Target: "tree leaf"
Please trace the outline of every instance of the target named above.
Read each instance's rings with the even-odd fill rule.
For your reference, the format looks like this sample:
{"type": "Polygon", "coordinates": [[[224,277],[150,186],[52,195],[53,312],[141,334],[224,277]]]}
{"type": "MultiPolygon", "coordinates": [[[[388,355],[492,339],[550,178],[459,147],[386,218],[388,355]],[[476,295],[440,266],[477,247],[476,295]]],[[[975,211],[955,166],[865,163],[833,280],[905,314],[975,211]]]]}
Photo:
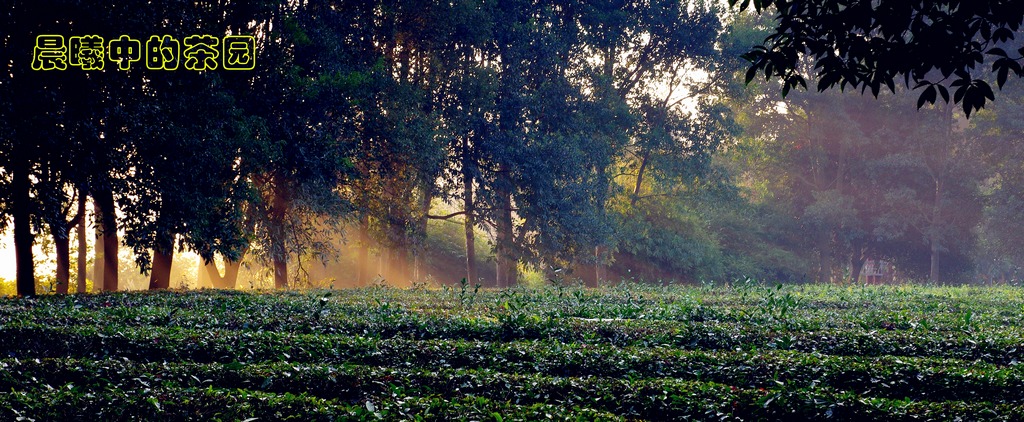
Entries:
{"type": "Polygon", "coordinates": [[[935,85],[931,85],[922,92],[918,99],[917,104],[917,108],[921,108],[926,102],[930,104],[934,104],[936,99],[936,90],[935,85]]]}

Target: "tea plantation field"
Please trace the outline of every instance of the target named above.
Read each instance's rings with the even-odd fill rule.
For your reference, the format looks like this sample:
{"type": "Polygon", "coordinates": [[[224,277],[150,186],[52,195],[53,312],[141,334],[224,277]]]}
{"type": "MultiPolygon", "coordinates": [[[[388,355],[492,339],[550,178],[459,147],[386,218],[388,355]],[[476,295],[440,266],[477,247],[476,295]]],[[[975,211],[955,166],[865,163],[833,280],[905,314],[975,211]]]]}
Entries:
{"type": "Polygon", "coordinates": [[[263,293],[208,291],[51,296],[28,299],[0,299],[0,420],[54,421],[138,420],[307,421],[330,420],[740,420],[1021,421],[1024,415],[1024,289],[1016,287],[814,286],[771,286],[740,282],[731,286],[666,288],[631,285],[600,290],[563,287],[493,291],[468,287],[405,290],[383,287],[346,291],[263,293]]]}

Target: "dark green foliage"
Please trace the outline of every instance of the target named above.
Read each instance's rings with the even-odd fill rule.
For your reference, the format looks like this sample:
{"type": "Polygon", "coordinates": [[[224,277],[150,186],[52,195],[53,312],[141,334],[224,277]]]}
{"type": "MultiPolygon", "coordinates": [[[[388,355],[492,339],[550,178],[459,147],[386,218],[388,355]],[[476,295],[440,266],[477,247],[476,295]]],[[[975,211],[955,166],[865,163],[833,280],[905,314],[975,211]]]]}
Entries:
{"type": "Polygon", "coordinates": [[[465,292],[377,288],[341,292],[278,295],[218,292],[101,295],[0,300],[0,338],[25,338],[25,342],[0,342],[0,401],[4,417],[78,421],[112,414],[124,419],[157,419],[450,420],[720,420],[948,420],[1018,420],[1024,413],[1024,374],[1019,367],[1024,351],[1020,346],[1020,288],[774,287],[745,282],[721,287],[663,288],[627,285],[603,291],[559,287],[537,290],[474,291],[468,301],[465,292]]]}
{"type": "MultiPolygon", "coordinates": [[[[5,213],[22,210],[17,222],[30,215],[38,233],[47,232],[67,242],[66,221],[74,199],[88,196],[113,208],[115,201],[124,217],[115,220],[113,212],[107,214],[109,230],[118,222],[143,271],[149,268],[152,248],[167,253],[182,246],[212,257],[213,252],[231,254],[244,246],[245,239],[238,229],[240,202],[247,197],[246,180],[235,163],[243,142],[251,140],[249,122],[238,110],[224,80],[233,78],[232,72],[148,71],[140,61],[129,70],[119,70],[108,62],[105,71],[85,71],[71,67],[64,71],[33,71],[30,64],[36,34],[97,35],[109,40],[126,33],[136,38],[151,35],[156,27],[179,38],[196,33],[249,32],[249,21],[266,17],[266,3],[216,9],[208,2],[123,2],[114,6],[61,1],[31,2],[18,1],[3,5],[3,79],[0,85],[4,142],[13,145],[0,160],[0,165],[18,180],[31,180],[13,192],[4,192],[5,213]],[[31,190],[31,200],[19,198],[31,190]]],[[[19,239],[17,248],[31,248],[35,236],[19,239]]],[[[18,267],[28,271],[30,266],[19,262],[18,267]]]]}
{"type": "MultiPolygon", "coordinates": [[[[1011,71],[1018,78],[1024,76],[1020,61],[1024,48],[1019,49],[1016,36],[1024,19],[1024,10],[1013,2],[998,0],[970,1],[931,0],[922,2],[834,0],[796,1],[754,0],[754,10],[777,16],[774,32],[744,56],[752,63],[745,75],[748,82],[762,72],[766,78],[778,77],[783,81],[782,93],[784,97],[792,88],[807,86],[806,75],[801,69],[801,55],[813,59],[818,91],[836,87],[869,91],[876,97],[883,87],[895,92],[895,84],[901,82],[915,89],[924,88],[916,105],[934,104],[938,96],[947,101],[962,104],[965,115],[969,116],[995,98],[990,82],[977,76],[977,72],[989,72],[989,62],[998,87],[1002,89],[1011,71]]],[[[730,0],[729,4],[743,10],[751,5],[751,0],[730,0]]]]}

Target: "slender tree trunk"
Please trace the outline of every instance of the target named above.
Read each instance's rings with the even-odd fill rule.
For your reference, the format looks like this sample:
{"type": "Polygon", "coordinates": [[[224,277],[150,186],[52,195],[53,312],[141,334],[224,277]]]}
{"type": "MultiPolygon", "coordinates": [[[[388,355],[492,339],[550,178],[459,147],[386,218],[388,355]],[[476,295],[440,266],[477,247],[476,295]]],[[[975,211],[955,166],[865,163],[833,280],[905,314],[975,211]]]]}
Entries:
{"type": "Polygon", "coordinates": [[[414,261],[412,279],[417,282],[425,281],[425,263],[426,243],[429,221],[429,217],[434,191],[434,183],[429,181],[423,183],[420,207],[421,213],[418,217],[417,228],[418,235],[415,239],[415,247],[413,251],[413,257],[414,261]]]}
{"type": "Polygon", "coordinates": [[[423,272],[424,272],[422,259],[422,254],[425,250],[418,246],[412,252],[412,258],[413,262],[411,280],[414,282],[418,282],[423,281],[424,277],[423,272]]]}
{"type": "Polygon", "coordinates": [[[466,279],[471,285],[478,282],[475,248],[475,205],[473,195],[473,187],[472,180],[464,180],[465,195],[465,204],[466,210],[464,228],[466,255],[466,279]]]}
{"type": "Polygon", "coordinates": [[[278,180],[274,187],[270,213],[273,226],[270,242],[271,242],[272,268],[273,267],[275,289],[288,289],[288,261],[289,255],[285,237],[287,235],[285,231],[285,222],[289,212],[290,204],[290,200],[285,196],[287,192],[278,180]]]}
{"type": "MultiPolygon", "coordinates": [[[[821,129],[815,121],[817,116],[814,112],[808,112],[804,124],[804,140],[807,150],[810,154],[808,163],[811,181],[809,186],[811,192],[820,192],[828,189],[829,184],[825,172],[830,167],[823,146],[816,142],[817,130],[821,129]]],[[[822,222],[822,224],[816,224],[815,231],[813,236],[818,257],[816,283],[828,283],[832,281],[833,269],[831,241],[834,228],[831,224],[822,222]]]]}
{"type": "Polygon", "coordinates": [[[819,269],[818,278],[818,283],[830,283],[832,280],[832,263],[831,238],[831,233],[827,231],[822,231],[818,236],[819,269]]]}
{"type": "Polygon", "coordinates": [[[929,281],[933,283],[938,283],[940,279],[939,275],[940,263],[940,256],[941,252],[939,243],[933,239],[930,246],[930,264],[929,281]]]}
{"type": "Polygon", "coordinates": [[[361,217],[359,223],[359,240],[357,256],[357,274],[356,281],[357,285],[366,285],[371,278],[372,270],[370,266],[369,253],[371,239],[369,233],[369,218],[368,213],[364,213],[361,217]]]}
{"type": "MultiPolygon", "coordinates": [[[[86,227],[86,218],[84,211],[83,213],[77,225],[77,289],[77,293],[87,293],[86,275],[87,267],[87,250],[86,227]]],[[[80,195],[79,202],[79,208],[84,210],[85,204],[85,195],[84,192],[80,195]]]]}
{"type": "Polygon", "coordinates": [[[640,166],[638,170],[637,176],[632,194],[630,200],[630,206],[631,208],[635,207],[640,197],[640,193],[642,188],[642,183],[648,163],[650,155],[648,153],[644,153],[641,162],[640,166]]]}
{"type": "Polygon", "coordinates": [[[469,137],[464,137],[462,141],[463,153],[462,171],[463,193],[465,216],[464,227],[466,254],[466,279],[469,284],[472,285],[478,282],[478,278],[476,265],[475,242],[475,231],[476,221],[475,214],[474,181],[474,161],[470,152],[471,145],[469,137]]]}
{"type": "Polygon", "coordinates": [[[597,288],[605,278],[605,268],[603,262],[603,258],[604,248],[600,246],[596,246],[593,250],[593,254],[588,258],[593,259],[592,263],[579,264],[579,276],[585,287],[597,288]]]}
{"type": "MultiPolygon", "coordinates": [[[[640,197],[644,177],[650,158],[650,154],[645,151],[642,156],[639,168],[638,169],[635,183],[630,196],[630,212],[635,212],[636,207],[640,197]]],[[[600,250],[596,249],[594,254],[595,262],[593,268],[585,267],[584,272],[586,275],[583,279],[584,285],[588,287],[598,287],[600,279],[604,278],[601,274],[602,268],[600,250]],[[592,272],[593,274],[586,274],[592,272]]]]}
{"type": "MultiPolygon", "coordinates": [[[[943,216],[944,188],[942,166],[929,167],[934,184],[933,203],[929,227],[931,232],[928,236],[930,252],[929,282],[940,283],[941,257],[944,249],[942,231],[945,223],[943,216]]],[[[954,132],[953,104],[949,102],[945,106],[943,117],[944,132],[947,148],[952,148],[954,132]]],[[[947,162],[945,166],[951,165],[947,162]]]]}
{"type": "Polygon", "coordinates": [[[935,183],[934,201],[931,219],[931,229],[932,233],[929,235],[930,251],[930,264],[929,281],[937,284],[940,280],[940,261],[942,250],[941,240],[938,231],[942,230],[943,221],[942,216],[943,186],[942,181],[937,179],[935,183]]]}
{"type": "Polygon", "coordinates": [[[865,255],[861,252],[855,252],[851,257],[851,283],[858,283],[866,259],[865,255]]]}
{"type": "Polygon", "coordinates": [[[117,291],[119,287],[118,274],[118,240],[115,209],[113,197],[112,193],[108,191],[99,191],[97,194],[97,203],[102,211],[103,251],[103,290],[108,291],[117,291]]]}
{"type": "Polygon", "coordinates": [[[408,271],[408,262],[409,250],[405,239],[401,239],[404,244],[397,245],[389,249],[388,262],[385,271],[385,280],[392,285],[403,285],[409,280],[408,271]]]}
{"type": "Polygon", "coordinates": [[[105,267],[104,246],[105,242],[103,234],[102,223],[103,219],[102,214],[102,210],[94,197],[94,215],[95,241],[93,247],[94,254],[93,279],[93,292],[99,292],[103,290],[103,278],[105,267]]]}
{"type": "Polygon", "coordinates": [[[606,273],[607,269],[605,259],[606,250],[604,246],[594,246],[593,253],[589,258],[593,259],[593,263],[580,264],[580,278],[583,282],[584,286],[594,288],[600,287],[601,283],[606,280],[606,273]]]}
{"type": "MultiPolygon", "coordinates": [[[[31,229],[29,202],[30,202],[30,180],[28,160],[20,154],[15,153],[12,165],[12,175],[13,179],[12,188],[12,214],[14,222],[14,237],[16,260],[16,287],[18,296],[32,296],[36,295],[34,269],[33,248],[34,238],[31,229]]],[[[16,146],[16,149],[22,149],[16,146]]]]}
{"type": "Polygon", "coordinates": [[[497,215],[496,252],[496,279],[497,287],[502,288],[507,288],[512,287],[516,284],[518,276],[516,266],[518,261],[514,256],[514,239],[511,203],[511,194],[503,192],[499,196],[499,203],[497,215]]]}
{"type": "Polygon", "coordinates": [[[497,288],[504,288],[508,287],[508,282],[509,274],[507,270],[507,258],[503,252],[499,251],[497,253],[495,268],[496,268],[496,275],[495,282],[497,288]]]}
{"type": "Polygon", "coordinates": [[[477,273],[475,246],[475,233],[474,229],[475,225],[475,218],[473,218],[472,214],[467,214],[465,223],[464,224],[466,253],[466,279],[468,283],[473,284],[477,283],[479,281],[477,273]]]}
{"type": "Polygon", "coordinates": [[[85,212],[84,205],[83,196],[79,195],[78,207],[73,218],[69,221],[64,221],[63,214],[59,217],[48,219],[47,223],[50,228],[56,255],[56,284],[55,288],[57,294],[67,294],[70,287],[70,233],[73,228],[79,225],[79,222],[83,221],[85,212]]]}
{"type": "MultiPolygon", "coordinates": [[[[410,241],[407,231],[412,223],[411,218],[404,205],[393,205],[388,209],[387,226],[387,253],[382,274],[386,282],[392,285],[401,285],[408,281],[408,262],[410,241]]],[[[409,196],[411,191],[398,186],[393,186],[384,190],[392,192],[388,195],[393,198],[402,198],[406,201],[413,202],[409,196]]]]}

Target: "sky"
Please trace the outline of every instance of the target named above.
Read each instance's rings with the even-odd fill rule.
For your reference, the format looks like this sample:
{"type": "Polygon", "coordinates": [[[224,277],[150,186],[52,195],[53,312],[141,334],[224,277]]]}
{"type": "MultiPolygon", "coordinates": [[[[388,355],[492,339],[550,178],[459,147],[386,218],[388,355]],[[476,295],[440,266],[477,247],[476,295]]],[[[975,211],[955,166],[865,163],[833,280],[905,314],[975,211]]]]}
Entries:
{"type": "Polygon", "coordinates": [[[13,247],[13,235],[9,229],[0,236],[0,278],[8,280],[14,280],[16,275],[15,258],[13,247]]]}
{"type": "MultiPolygon", "coordinates": [[[[7,230],[0,233],[0,278],[9,281],[14,281],[16,278],[16,259],[13,234],[13,226],[12,222],[8,221],[7,230]]],[[[33,257],[36,262],[35,271],[37,276],[48,274],[52,276],[55,272],[55,257],[52,253],[48,255],[43,252],[41,244],[43,234],[36,237],[36,243],[33,249],[33,257]]],[[[76,253],[77,247],[75,234],[72,232],[70,241],[71,253],[76,253]]]]}

